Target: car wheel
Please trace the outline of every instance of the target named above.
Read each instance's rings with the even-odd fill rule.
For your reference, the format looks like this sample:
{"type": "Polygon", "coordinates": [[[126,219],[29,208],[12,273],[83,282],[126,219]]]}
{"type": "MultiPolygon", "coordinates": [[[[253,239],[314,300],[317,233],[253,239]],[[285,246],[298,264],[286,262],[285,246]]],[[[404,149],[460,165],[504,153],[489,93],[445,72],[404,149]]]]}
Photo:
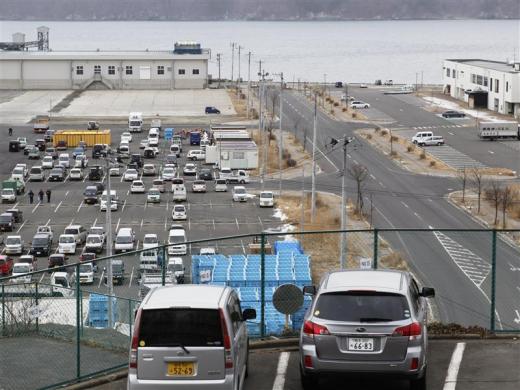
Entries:
{"type": "Polygon", "coordinates": [[[424,373],[422,377],[417,379],[414,379],[410,381],[410,390],[425,390],[427,389],[426,374],[426,370],[424,370],[424,373]]]}
{"type": "Polygon", "coordinates": [[[444,144],[440,142],[436,145],[441,146],[444,144]]]}
{"type": "Polygon", "coordinates": [[[317,379],[314,375],[310,374],[306,374],[304,373],[302,368],[300,366],[300,375],[301,385],[303,389],[304,390],[318,390],[319,388],[319,384],[317,379]]]}
{"type": "Polygon", "coordinates": [[[367,105],[365,105],[364,108],[368,109],[370,107],[367,105]]]}

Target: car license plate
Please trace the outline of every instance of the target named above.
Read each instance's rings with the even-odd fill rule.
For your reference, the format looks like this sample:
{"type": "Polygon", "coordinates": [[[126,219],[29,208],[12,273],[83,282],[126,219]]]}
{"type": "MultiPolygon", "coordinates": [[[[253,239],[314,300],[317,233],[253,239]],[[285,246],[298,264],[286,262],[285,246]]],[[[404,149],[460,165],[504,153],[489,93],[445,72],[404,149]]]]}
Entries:
{"type": "Polygon", "coordinates": [[[195,364],[192,362],[171,362],[173,363],[168,363],[167,371],[168,369],[167,375],[170,376],[194,376],[195,374],[195,364]]]}
{"type": "Polygon", "coordinates": [[[348,338],[348,350],[351,351],[373,351],[374,349],[374,339],[372,338],[348,338]]]}

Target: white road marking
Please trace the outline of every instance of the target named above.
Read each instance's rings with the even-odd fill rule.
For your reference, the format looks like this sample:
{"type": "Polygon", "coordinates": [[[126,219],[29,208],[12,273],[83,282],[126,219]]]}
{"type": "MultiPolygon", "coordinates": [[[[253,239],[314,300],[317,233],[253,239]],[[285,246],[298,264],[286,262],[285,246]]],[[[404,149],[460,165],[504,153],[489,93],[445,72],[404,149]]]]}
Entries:
{"type": "Polygon", "coordinates": [[[18,234],[23,227],[27,221],[28,220],[24,220],[24,221],[20,226],[17,231],[18,234]]]}
{"type": "Polygon", "coordinates": [[[370,177],[374,180],[376,180],[376,177],[372,174],[370,174],[370,177]]]}
{"type": "Polygon", "coordinates": [[[103,270],[99,280],[98,288],[100,288],[101,284],[103,280],[104,272],[104,270],[103,270]]]}
{"type": "Polygon", "coordinates": [[[126,199],[125,199],[122,207],[122,211],[124,211],[126,204],[126,199]]]}
{"type": "Polygon", "coordinates": [[[69,193],[69,190],[67,190],[65,194],[65,198],[69,193]]]}
{"type": "Polygon", "coordinates": [[[240,240],[241,242],[242,249],[244,254],[246,254],[246,249],[243,241],[242,239],[240,240]]]}
{"type": "Polygon", "coordinates": [[[141,219],[140,228],[141,231],[143,226],[144,220],[144,219],[141,219]]]}
{"type": "Polygon", "coordinates": [[[278,363],[277,372],[273,386],[272,390],[283,390],[285,384],[286,374],[290,356],[290,352],[281,352],[278,363]]]}
{"type": "Polygon", "coordinates": [[[237,225],[237,230],[240,230],[239,225],[238,219],[236,218],[235,217],[236,227],[237,225]]]}
{"type": "Polygon", "coordinates": [[[514,322],[518,324],[520,324],[520,312],[517,310],[515,310],[516,317],[514,318],[514,322]]]}
{"type": "Polygon", "coordinates": [[[117,225],[116,226],[116,230],[115,228],[116,232],[118,230],[121,218],[118,218],[117,225]]]}
{"type": "Polygon", "coordinates": [[[60,201],[55,210],[53,211],[56,213],[61,205],[63,201],[60,201]]]}
{"type": "Polygon", "coordinates": [[[459,342],[456,346],[452,355],[450,363],[444,385],[443,390],[455,390],[456,388],[457,381],[459,369],[461,364],[466,344],[465,342],[459,342]]]}
{"type": "Polygon", "coordinates": [[[401,201],[401,202],[406,208],[410,208],[409,207],[405,202],[401,201]]]}
{"type": "Polygon", "coordinates": [[[455,133],[449,132],[448,133],[453,136],[454,134],[455,133]]]}
{"type": "Polygon", "coordinates": [[[131,287],[132,283],[133,276],[134,270],[134,266],[132,266],[132,269],[129,281],[129,287],[131,287]]]}
{"type": "Polygon", "coordinates": [[[41,283],[45,275],[44,273],[43,273],[39,281],[41,283]]]}
{"type": "Polygon", "coordinates": [[[34,213],[38,207],[41,203],[42,202],[38,202],[34,208],[33,207],[32,213],[34,213]]]}
{"type": "Polygon", "coordinates": [[[83,205],[83,200],[79,205],[77,209],[77,212],[79,212],[83,205]]]}
{"type": "Polygon", "coordinates": [[[188,230],[191,230],[191,218],[189,218],[188,221],[188,230]]]}
{"type": "Polygon", "coordinates": [[[381,182],[379,182],[379,185],[384,188],[386,188],[386,186],[381,182]]]}
{"type": "Polygon", "coordinates": [[[494,152],[492,151],[487,151],[491,154],[494,154],[494,152]]]}

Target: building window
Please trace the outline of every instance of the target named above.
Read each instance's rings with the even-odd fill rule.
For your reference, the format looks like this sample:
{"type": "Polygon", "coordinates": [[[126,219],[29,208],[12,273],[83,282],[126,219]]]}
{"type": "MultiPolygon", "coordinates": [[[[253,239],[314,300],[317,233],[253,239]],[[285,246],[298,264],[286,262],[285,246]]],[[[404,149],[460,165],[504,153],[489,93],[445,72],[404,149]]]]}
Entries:
{"type": "Polygon", "coordinates": [[[76,74],[79,75],[83,75],[83,66],[76,66],[76,74]]]}
{"type": "Polygon", "coordinates": [[[101,74],[101,66],[99,65],[95,65],[94,68],[94,74],[101,74]]]}
{"type": "Polygon", "coordinates": [[[193,75],[199,75],[199,69],[193,69],[192,72],[193,75]]]}
{"type": "Polygon", "coordinates": [[[131,66],[126,66],[126,75],[132,75],[133,73],[133,67],[131,66]]]}
{"type": "Polygon", "coordinates": [[[108,74],[111,75],[115,75],[115,66],[108,66],[108,74]]]}
{"type": "Polygon", "coordinates": [[[495,93],[499,93],[499,80],[495,80],[495,93]]]}
{"type": "Polygon", "coordinates": [[[456,78],[456,71],[454,68],[452,72],[452,77],[455,78],[456,78]]]}
{"type": "Polygon", "coordinates": [[[476,76],[475,74],[471,74],[471,82],[474,84],[476,84],[476,76]]]}
{"type": "Polygon", "coordinates": [[[486,86],[487,88],[488,84],[488,77],[483,77],[483,86],[486,86]]]}
{"type": "Polygon", "coordinates": [[[483,85],[483,77],[481,75],[477,75],[476,78],[476,84],[481,85],[483,85]]]}
{"type": "Polygon", "coordinates": [[[181,75],[185,75],[185,69],[178,69],[178,74],[181,75]]]}
{"type": "Polygon", "coordinates": [[[233,152],[233,159],[245,159],[245,153],[243,152],[233,152]]]}
{"type": "Polygon", "coordinates": [[[157,69],[157,74],[160,75],[164,75],[165,71],[164,70],[164,66],[158,66],[157,69]]]}
{"type": "Polygon", "coordinates": [[[449,77],[450,77],[450,68],[447,68],[446,71],[446,76],[449,77]]]}
{"type": "Polygon", "coordinates": [[[490,78],[490,91],[494,90],[493,89],[493,80],[494,79],[490,78]]]}
{"type": "Polygon", "coordinates": [[[508,92],[509,88],[509,84],[506,80],[505,91],[508,92]]]}

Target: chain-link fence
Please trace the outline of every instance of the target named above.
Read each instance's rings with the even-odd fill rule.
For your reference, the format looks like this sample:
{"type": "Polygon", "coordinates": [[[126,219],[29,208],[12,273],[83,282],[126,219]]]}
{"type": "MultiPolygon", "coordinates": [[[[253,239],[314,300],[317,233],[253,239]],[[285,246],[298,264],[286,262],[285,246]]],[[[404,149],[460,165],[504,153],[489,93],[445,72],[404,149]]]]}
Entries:
{"type": "Polygon", "coordinates": [[[148,291],[156,286],[190,283],[226,285],[238,290],[243,308],[251,307],[257,311],[257,319],[248,322],[250,337],[258,337],[298,333],[311,300],[309,296],[302,297],[303,303],[288,315],[277,311],[275,301],[301,299],[293,295],[276,294],[280,286],[289,284],[299,287],[318,283],[327,272],[343,269],[398,269],[410,271],[421,285],[436,288],[436,298],[429,301],[430,320],[446,325],[452,323],[492,332],[520,332],[520,261],[517,231],[475,230],[411,230],[375,229],[371,230],[299,232],[288,233],[273,231],[190,241],[172,234],[166,246],[144,241],[141,246],[147,248],[102,258],[83,258],[81,262],[0,279],[0,365],[3,369],[2,389],[29,389],[54,387],[126,366],[135,310],[148,291]],[[31,367],[31,375],[26,374],[27,367],[31,367]],[[111,275],[113,287],[108,282],[111,275]]]}

